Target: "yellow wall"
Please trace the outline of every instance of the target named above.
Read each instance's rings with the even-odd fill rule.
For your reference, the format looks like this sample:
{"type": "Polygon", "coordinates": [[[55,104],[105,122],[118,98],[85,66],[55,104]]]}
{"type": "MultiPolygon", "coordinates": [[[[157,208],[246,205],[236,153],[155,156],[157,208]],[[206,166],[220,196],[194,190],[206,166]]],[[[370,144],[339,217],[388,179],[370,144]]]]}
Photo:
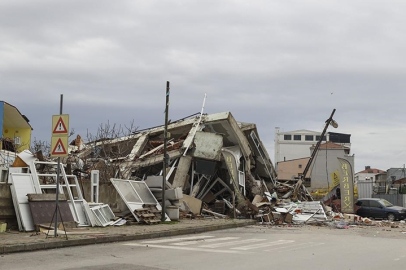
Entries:
{"type": "Polygon", "coordinates": [[[11,128],[4,126],[3,129],[3,138],[7,138],[14,139],[14,137],[21,137],[21,143],[19,147],[17,148],[17,152],[22,152],[20,151],[26,150],[30,148],[31,140],[31,128],[11,128]]]}
{"type": "MultiPolygon", "coordinates": [[[[302,159],[288,160],[290,161],[280,162],[278,164],[278,179],[284,180],[288,180],[292,179],[293,175],[295,177],[299,177],[299,174],[302,174],[310,158],[300,158],[302,159]],[[301,168],[299,168],[299,165],[301,165],[301,168]]],[[[309,178],[311,170],[310,169],[307,173],[306,178],[309,178]]]]}

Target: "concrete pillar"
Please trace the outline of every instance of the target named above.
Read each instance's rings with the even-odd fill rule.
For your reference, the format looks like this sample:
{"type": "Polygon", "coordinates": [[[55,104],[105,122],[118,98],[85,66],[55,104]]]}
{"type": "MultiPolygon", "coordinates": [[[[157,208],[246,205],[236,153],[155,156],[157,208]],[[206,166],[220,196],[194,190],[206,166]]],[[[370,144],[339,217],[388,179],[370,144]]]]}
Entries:
{"type": "Polygon", "coordinates": [[[181,187],[183,191],[185,184],[189,177],[188,173],[191,165],[192,160],[192,156],[182,156],[179,161],[179,162],[172,185],[173,188],[181,187]]]}

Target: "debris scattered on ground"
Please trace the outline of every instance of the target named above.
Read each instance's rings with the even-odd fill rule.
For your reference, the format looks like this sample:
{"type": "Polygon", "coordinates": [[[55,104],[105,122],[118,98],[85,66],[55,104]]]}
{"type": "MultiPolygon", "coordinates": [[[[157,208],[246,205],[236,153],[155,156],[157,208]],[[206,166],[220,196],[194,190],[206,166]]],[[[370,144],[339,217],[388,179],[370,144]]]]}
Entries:
{"type": "Polygon", "coordinates": [[[60,185],[59,216],[65,222],[73,222],[78,226],[121,226],[141,223],[148,224],[160,223],[162,212],[167,220],[206,218],[226,219],[231,218],[255,218],[262,225],[323,225],[339,228],[346,228],[353,225],[388,227],[385,222],[379,222],[353,215],[342,214],[336,209],[326,206],[323,201],[314,201],[301,183],[290,184],[278,182],[276,172],[269,156],[259,137],[255,124],[237,122],[230,112],[208,115],[202,113],[168,123],[169,140],[164,140],[165,130],[163,126],[137,131],[126,136],[107,139],[101,138],[87,143],[78,135],[69,146],[69,156],[63,159],[59,169],[61,178],[57,179],[58,163],[43,156],[41,152],[34,154],[28,151],[20,152],[10,168],[8,181],[12,184],[13,201],[20,231],[34,231],[39,224],[51,223],[55,210],[55,193],[58,180],[60,185]],[[46,218],[39,219],[38,210],[45,211],[46,218]],[[109,188],[99,193],[100,184],[109,188]],[[167,165],[165,175],[163,171],[163,162],[167,165]]]}

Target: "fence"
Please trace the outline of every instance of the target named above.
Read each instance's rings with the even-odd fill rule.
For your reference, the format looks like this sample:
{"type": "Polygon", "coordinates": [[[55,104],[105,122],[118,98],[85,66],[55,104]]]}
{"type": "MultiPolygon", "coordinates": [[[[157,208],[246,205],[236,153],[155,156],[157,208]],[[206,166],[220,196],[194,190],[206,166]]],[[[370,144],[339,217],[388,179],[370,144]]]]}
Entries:
{"type": "Polygon", "coordinates": [[[406,194],[396,194],[392,195],[386,194],[374,194],[373,193],[372,198],[381,198],[386,200],[392,203],[392,204],[404,207],[406,207],[406,194]]]}
{"type": "Polygon", "coordinates": [[[371,196],[373,193],[373,182],[371,181],[358,181],[357,183],[357,187],[358,197],[359,199],[364,198],[371,198],[371,196]]]}

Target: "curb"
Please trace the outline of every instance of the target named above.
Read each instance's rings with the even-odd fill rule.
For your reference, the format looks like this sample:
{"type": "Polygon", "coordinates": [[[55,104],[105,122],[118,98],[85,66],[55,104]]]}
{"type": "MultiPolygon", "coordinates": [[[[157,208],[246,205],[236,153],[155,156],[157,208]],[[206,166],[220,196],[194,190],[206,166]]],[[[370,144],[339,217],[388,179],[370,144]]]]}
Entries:
{"type": "Polygon", "coordinates": [[[96,238],[75,239],[71,240],[64,240],[52,242],[31,243],[25,244],[8,245],[0,246],[0,254],[5,254],[21,252],[27,252],[41,250],[60,248],[95,244],[110,243],[126,241],[142,240],[154,238],[175,236],[189,234],[200,233],[218,230],[228,229],[258,224],[256,220],[247,220],[246,222],[225,224],[223,225],[209,225],[197,227],[180,229],[168,230],[142,234],[126,235],[108,235],[104,237],[96,238]]]}

